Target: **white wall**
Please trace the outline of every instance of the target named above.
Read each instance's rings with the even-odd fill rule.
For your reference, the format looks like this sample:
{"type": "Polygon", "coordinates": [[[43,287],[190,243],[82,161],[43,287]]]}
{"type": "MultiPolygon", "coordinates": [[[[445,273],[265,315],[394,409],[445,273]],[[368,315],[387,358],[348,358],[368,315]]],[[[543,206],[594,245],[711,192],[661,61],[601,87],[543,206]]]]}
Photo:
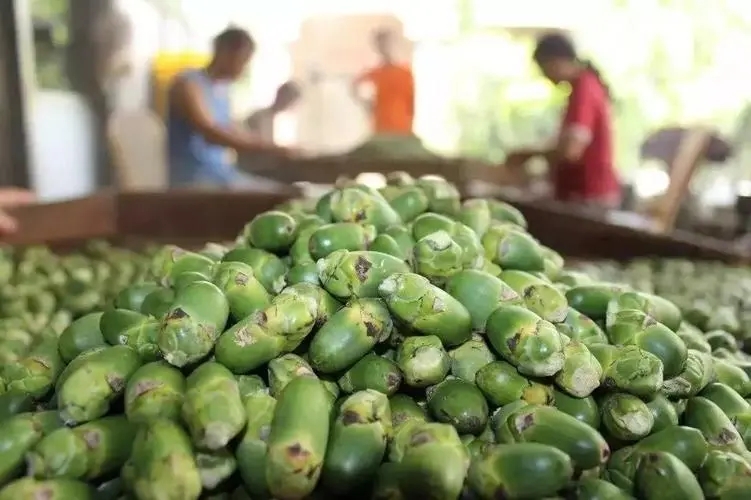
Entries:
{"type": "Polygon", "coordinates": [[[55,201],[89,195],[96,188],[94,144],[93,138],[94,122],[92,114],[84,100],[72,92],[52,91],[37,91],[31,103],[29,127],[32,153],[31,180],[38,197],[43,201],[55,201]]]}

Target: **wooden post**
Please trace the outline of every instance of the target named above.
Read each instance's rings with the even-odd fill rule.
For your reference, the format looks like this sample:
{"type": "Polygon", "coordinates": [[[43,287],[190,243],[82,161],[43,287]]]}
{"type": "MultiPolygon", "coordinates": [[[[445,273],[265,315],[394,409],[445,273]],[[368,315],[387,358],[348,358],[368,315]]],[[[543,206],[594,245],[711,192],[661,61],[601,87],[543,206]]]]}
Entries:
{"type": "Polygon", "coordinates": [[[708,128],[698,127],[689,130],[684,136],[670,164],[670,181],[667,191],[662,199],[655,215],[655,229],[659,232],[666,233],[672,231],[679,211],[689,187],[690,182],[696,170],[704,159],[712,136],[708,128]]]}
{"type": "Polygon", "coordinates": [[[0,0],[0,185],[9,185],[29,188],[31,183],[29,170],[30,156],[28,146],[27,113],[27,98],[33,84],[29,74],[29,63],[33,64],[33,55],[29,53],[29,40],[25,40],[24,36],[29,34],[31,20],[24,8],[23,0],[0,0]]]}
{"type": "Polygon", "coordinates": [[[94,114],[95,124],[95,138],[97,162],[97,178],[99,186],[106,186],[111,184],[115,175],[108,149],[106,131],[110,109],[110,101],[106,87],[106,74],[112,52],[123,36],[111,21],[116,14],[114,0],[76,0],[70,2],[68,18],[69,44],[67,48],[66,69],[73,90],[84,96],[94,114]]]}

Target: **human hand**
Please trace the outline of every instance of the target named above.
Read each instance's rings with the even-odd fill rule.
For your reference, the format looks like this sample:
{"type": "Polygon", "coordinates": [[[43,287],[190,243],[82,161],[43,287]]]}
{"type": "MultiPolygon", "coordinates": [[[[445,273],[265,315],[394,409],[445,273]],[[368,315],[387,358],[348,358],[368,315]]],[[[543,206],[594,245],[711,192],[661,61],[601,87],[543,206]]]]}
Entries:
{"type": "Polygon", "coordinates": [[[516,151],[508,154],[504,162],[504,165],[509,168],[520,168],[530,159],[532,155],[525,151],[516,151]]]}
{"type": "Polygon", "coordinates": [[[278,151],[279,155],[285,158],[292,159],[297,159],[303,157],[303,152],[301,149],[294,147],[283,147],[279,146],[278,151]]]}
{"type": "Polygon", "coordinates": [[[4,208],[11,208],[32,203],[36,201],[36,197],[34,193],[28,190],[16,188],[0,188],[0,236],[16,232],[18,228],[17,220],[5,211],[4,208]]]}
{"type": "Polygon", "coordinates": [[[553,149],[552,150],[546,151],[543,155],[543,156],[547,163],[551,166],[557,164],[559,161],[559,154],[557,150],[553,149]]]}
{"type": "Polygon", "coordinates": [[[3,210],[0,210],[0,237],[7,235],[12,234],[16,232],[18,228],[18,224],[16,219],[3,210]]]}
{"type": "Polygon", "coordinates": [[[11,187],[9,188],[0,188],[0,207],[4,208],[7,207],[11,207],[33,203],[37,201],[35,193],[29,190],[20,188],[11,187]]]}

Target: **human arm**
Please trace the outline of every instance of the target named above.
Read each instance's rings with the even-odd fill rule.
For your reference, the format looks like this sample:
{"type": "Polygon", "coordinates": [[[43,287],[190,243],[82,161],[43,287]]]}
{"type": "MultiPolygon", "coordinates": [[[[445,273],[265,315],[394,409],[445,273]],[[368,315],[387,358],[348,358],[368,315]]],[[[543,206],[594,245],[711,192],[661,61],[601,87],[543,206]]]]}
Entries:
{"type": "Polygon", "coordinates": [[[573,87],[558,138],[552,147],[543,148],[521,149],[510,153],[507,157],[506,164],[513,167],[524,164],[530,158],[543,155],[551,165],[562,162],[573,163],[580,161],[584,153],[591,142],[594,126],[605,95],[595,79],[583,78],[573,87]]]}
{"type": "Polygon", "coordinates": [[[252,134],[238,127],[226,127],[217,125],[213,120],[204,102],[201,90],[196,83],[189,80],[181,80],[174,85],[170,103],[183,118],[203,136],[205,140],[214,144],[243,151],[261,151],[278,149],[272,144],[268,144],[252,134]]]}
{"type": "Polygon", "coordinates": [[[532,158],[540,156],[550,158],[555,148],[522,148],[511,152],[507,155],[505,160],[504,165],[511,168],[518,168],[532,158]]]}
{"type": "Polygon", "coordinates": [[[276,141],[274,128],[275,114],[268,109],[262,109],[254,112],[245,119],[240,128],[254,135],[264,142],[273,146],[274,150],[272,151],[278,155],[289,157],[296,157],[300,155],[298,148],[289,146],[282,146],[277,144],[276,141]]]}
{"type": "Polygon", "coordinates": [[[574,163],[580,161],[591,141],[595,123],[605,95],[595,79],[582,77],[572,89],[558,140],[553,152],[553,159],[559,162],[574,163]]]}
{"type": "Polygon", "coordinates": [[[350,88],[351,95],[354,100],[369,111],[371,111],[373,106],[372,100],[363,97],[361,91],[363,84],[369,83],[373,83],[373,73],[371,70],[360,75],[352,81],[350,88]]]}
{"type": "Polygon", "coordinates": [[[508,154],[504,164],[508,167],[515,168],[520,167],[530,159],[536,157],[544,157],[550,165],[562,161],[574,163],[580,160],[591,140],[591,134],[587,129],[583,129],[577,125],[572,127],[567,127],[563,129],[555,145],[551,147],[543,148],[526,148],[513,151],[508,154]]]}
{"type": "Polygon", "coordinates": [[[267,109],[261,109],[252,113],[240,124],[236,124],[239,131],[249,134],[261,141],[268,144],[275,144],[273,133],[274,131],[274,119],[273,114],[267,109]]]}

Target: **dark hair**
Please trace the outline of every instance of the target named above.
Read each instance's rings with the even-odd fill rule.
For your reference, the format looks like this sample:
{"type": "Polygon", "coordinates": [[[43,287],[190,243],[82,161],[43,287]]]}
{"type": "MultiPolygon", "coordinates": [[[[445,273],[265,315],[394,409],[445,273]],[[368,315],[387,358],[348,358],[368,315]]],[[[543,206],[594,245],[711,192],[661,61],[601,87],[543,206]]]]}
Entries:
{"type": "Polygon", "coordinates": [[[383,26],[380,27],[376,28],[375,28],[372,33],[373,36],[376,37],[384,36],[388,36],[392,34],[392,32],[391,28],[383,26]]]}
{"type": "Polygon", "coordinates": [[[372,32],[372,40],[376,42],[392,38],[395,35],[394,30],[388,27],[379,27],[372,32]]]}
{"type": "Polygon", "coordinates": [[[283,96],[297,97],[301,91],[299,86],[296,82],[292,81],[287,81],[278,87],[276,94],[276,98],[278,99],[283,96]]]}
{"type": "Polygon", "coordinates": [[[214,49],[217,50],[226,49],[231,50],[248,49],[252,51],[255,49],[255,41],[248,31],[240,28],[233,27],[229,27],[219,34],[214,39],[214,49]]]}
{"type": "Polygon", "coordinates": [[[539,64],[547,60],[554,59],[564,59],[572,61],[580,61],[588,70],[596,75],[604,89],[607,96],[612,99],[611,91],[608,85],[595,65],[590,60],[580,60],[573,42],[567,35],[557,32],[553,32],[542,35],[537,41],[533,56],[534,60],[539,64]]]}

